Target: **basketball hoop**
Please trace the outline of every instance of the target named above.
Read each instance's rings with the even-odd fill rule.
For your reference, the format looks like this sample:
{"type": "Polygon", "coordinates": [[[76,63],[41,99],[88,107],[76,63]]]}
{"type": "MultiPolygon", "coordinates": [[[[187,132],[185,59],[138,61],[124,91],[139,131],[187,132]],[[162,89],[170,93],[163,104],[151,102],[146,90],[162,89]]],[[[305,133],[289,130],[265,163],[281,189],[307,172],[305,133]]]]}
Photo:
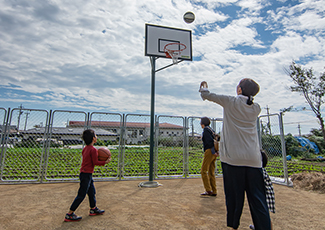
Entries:
{"type": "Polygon", "coordinates": [[[167,58],[172,58],[173,62],[173,64],[177,64],[178,59],[181,55],[181,51],[185,50],[187,46],[181,43],[169,43],[165,45],[164,50],[165,53],[167,58]]]}

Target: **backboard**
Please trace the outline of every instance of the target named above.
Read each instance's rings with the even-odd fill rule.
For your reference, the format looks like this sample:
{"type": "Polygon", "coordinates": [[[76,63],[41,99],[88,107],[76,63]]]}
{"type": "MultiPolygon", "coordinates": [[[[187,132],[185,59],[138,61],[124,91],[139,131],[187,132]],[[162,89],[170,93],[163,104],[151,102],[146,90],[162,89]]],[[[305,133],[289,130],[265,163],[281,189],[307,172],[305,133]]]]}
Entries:
{"type": "Polygon", "coordinates": [[[167,27],[156,25],[146,24],[145,31],[145,56],[149,56],[167,58],[171,58],[168,53],[166,57],[166,48],[179,51],[178,59],[192,61],[192,41],[191,30],[167,27]]]}

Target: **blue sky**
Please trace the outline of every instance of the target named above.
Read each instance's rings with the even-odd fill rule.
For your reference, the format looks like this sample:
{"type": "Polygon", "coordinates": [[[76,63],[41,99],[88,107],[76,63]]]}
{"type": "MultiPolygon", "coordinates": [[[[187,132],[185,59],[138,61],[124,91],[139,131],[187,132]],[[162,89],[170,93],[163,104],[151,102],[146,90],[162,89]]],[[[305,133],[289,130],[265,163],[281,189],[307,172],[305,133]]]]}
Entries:
{"type": "MultiPolygon", "coordinates": [[[[163,114],[183,116],[199,116],[222,117],[222,107],[200,99],[198,91],[199,84],[203,80],[207,81],[211,91],[220,94],[235,95],[235,90],[239,80],[245,77],[253,78],[260,84],[261,90],[254,100],[262,107],[262,114],[266,114],[266,107],[270,108],[270,113],[278,113],[280,109],[292,106],[296,108],[308,107],[303,97],[297,93],[290,92],[289,88],[292,83],[284,70],[294,60],[305,68],[313,67],[316,77],[325,70],[325,0],[284,1],[249,0],[191,1],[179,0],[175,1],[133,0],[107,1],[98,0],[86,1],[77,0],[61,1],[57,0],[45,1],[0,0],[0,108],[16,108],[22,104],[25,108],[48,109],[59,109],[150,114],[150,85],[151,77],[149,57],[144,56],[145,23],[192,30],[193,62],[186,61],[157,73],[156,80],[155,110],[157,114],[163,114]],[[195,13],[196,19],[192,24],[186,24],[181,17],[187,10],[195,13]]],[[[299,122],[303,133],[309,133],[311,128],[320,128],[312,111],[305,110],[285,113],[284,120],[286,133],[298,134],[297,126],[299,122]]],[[[172,63],[170,59],[157,59],[158,68],[172,63]]]]}

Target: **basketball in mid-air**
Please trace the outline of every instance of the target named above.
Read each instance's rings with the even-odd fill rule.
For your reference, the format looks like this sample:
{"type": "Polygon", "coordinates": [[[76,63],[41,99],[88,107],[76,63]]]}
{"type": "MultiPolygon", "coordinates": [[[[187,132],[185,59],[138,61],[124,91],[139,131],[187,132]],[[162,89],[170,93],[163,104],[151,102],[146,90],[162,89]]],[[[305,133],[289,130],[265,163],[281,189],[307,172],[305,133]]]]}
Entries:
{"type": "Polygon", "coordinates": [[[188,11],[188,12],[185,13],[183,17],[184,21],[189,24],[193,22],[195,20],[195,16],[193,12],[188,11]]]}
{"type": "Polygon", "coordinates": [[[111,153],[109,149],[103,147],[99,147],[101,148],[98,148],[98,160],[101,161],[105,161],[109,158],[111,157],[111,153]]]}

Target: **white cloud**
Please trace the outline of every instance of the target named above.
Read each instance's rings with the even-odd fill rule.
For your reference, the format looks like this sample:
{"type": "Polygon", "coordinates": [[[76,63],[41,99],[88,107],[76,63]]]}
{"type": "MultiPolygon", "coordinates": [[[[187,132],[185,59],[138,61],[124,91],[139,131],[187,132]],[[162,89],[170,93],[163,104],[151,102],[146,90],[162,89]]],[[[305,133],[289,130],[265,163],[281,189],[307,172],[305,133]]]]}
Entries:
{"type": "Polygon", "coordinates": [[[270,4],[271,3],[267,3],[269,2],[265,0],[240,0],[239,2],[238,0],[238,5],[240,6],[244,9],[249,9],[251,11],[259,11],[266,6],[270,4]]]}
{"type": "MultiPolygon", "coordinates": [[[[0,1],[0,100],[2,104],[14,107],[22,103],[32,106],[47,108],[75,108],[87,110],[105,110],[124,113],[133,112],[150,113],[150,95],[151,73],[149,58],[144,56],[145,23],[149,23],[193,30],[193,47],[194,61],[181,63],[156,73],[156,113],[189,116],[222,116],[222,107],[201,100],[197,90],[202,79],[207,81],[212,92],[235,95],[235,88],[241,78],[248,77],[255,79],[261,85],[261,91],[254,99],[264,108],[268,105],[273,112],[279,112],[280,108],[305,105],[303,97],[290,92],[288,87],[292,84],[283,69],[289,66],[292,60],[300,60],[306,68],[313,67],[316,73],[323,72],[325,51],[324,30],[324,1],[311,0],[298,2],[291,6],[282,1],[283,7],[272,9],[271,2],[246,0],[202,1],[156,1],[152,0],[140,1],[123,0],[119,1],[54,1],[0,1]],[[185,11],[193,11],[197,19],[191,24],[186,24],[182,18],[185,11]],[[269,42],[265,42],[262,35],[265,32],[270,32],[269,42]],[[263,31],[255,25],[264,23],[268,31],[263,31]],[[267,17],[260,12],[267,10],[267,17]],[[232,7],[236,7],[230,14],[229,10],[232,7]]],[[[310,114],[303,116],[299,113],[291,113],[284,118],[297,121],[301,118],[311,120],[314,116],[310,114]]],[[[171,60],[159,58],[157,62],[157,68],[170,64],[171,60]]]]}

